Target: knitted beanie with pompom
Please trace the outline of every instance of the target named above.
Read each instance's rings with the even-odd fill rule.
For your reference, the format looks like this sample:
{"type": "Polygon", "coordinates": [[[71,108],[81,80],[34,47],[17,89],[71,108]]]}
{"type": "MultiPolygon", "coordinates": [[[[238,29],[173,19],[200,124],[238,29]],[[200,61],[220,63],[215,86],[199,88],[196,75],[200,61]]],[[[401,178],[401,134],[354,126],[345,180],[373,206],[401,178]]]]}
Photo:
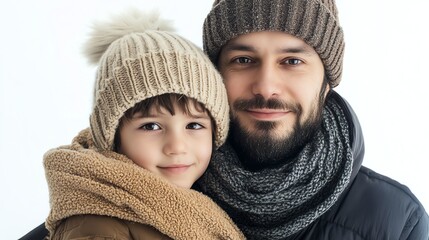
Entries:
{"type": "Polygon", "coordinates": [[[90,37],[85,46],[85,53],[90,62],[98,64],[94,95],[93,110],[90,117],[90,125],[95,144],[99,148],[105,150],[113,150],[114,136],[121,118],[127,110],[143,100],[156,96],[168,93],[181,94],[194,99],[203,104],[214,119],[215,125],[215,144],[218,148],[226,139],[229,123],[229,110],[225,86],[219,73],[202,50],[188,40],[172,32],[173,28],[168,21],[160,18],[159,13],[155,12],[146,14],[134,9],[113,17],[111,21],[94,23],[90,37]]]}

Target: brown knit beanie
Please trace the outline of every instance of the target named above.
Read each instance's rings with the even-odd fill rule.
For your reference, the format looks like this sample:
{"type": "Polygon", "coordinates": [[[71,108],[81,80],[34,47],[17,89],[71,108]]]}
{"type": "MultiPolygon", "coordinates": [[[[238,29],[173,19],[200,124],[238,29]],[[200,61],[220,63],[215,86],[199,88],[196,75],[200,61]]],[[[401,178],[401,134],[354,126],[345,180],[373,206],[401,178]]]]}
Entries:
{"type": "Polygon", "coordinates": [[[332,87],[337,86],[341,80],[343,60],[344,44],[343,31],[339,24],[337,9],[334,0],[215,0],[213,7],[205,20],[203,28],[203,39],[204,49],[208,54],[213,63],[217,64],[219,54],[222,47],[230,40],[240,35],[253,32],[266,31],[279,31],[288,33],[301,39],[314,48],[319,55],[324,65],[326,73],[332,87]]]}
{"type": "Polygon", "coordinates": [[[90,61],[98,64],[97,74],[94,95],[94,104],[92,113],[90,117],[90,125],[95,144],[99,149],[112,150],[115,132],[118,126],[120,118],[124,115],[125,111],[133,107],[138,103],[148,98],[168,93],[182,94],[201,102],[208,110],[214,119],[216,126],[215,144],[218,148],[226,139],[229,123],[229,111],[226,90],[220,75],[202,50],[189,41],[174,33],[168,21],[160,19],[157,12],[146,14],[133,10],[112,18],[111,22],[95,23],[89,39],[85,46],[85,53],[90,61]]]}

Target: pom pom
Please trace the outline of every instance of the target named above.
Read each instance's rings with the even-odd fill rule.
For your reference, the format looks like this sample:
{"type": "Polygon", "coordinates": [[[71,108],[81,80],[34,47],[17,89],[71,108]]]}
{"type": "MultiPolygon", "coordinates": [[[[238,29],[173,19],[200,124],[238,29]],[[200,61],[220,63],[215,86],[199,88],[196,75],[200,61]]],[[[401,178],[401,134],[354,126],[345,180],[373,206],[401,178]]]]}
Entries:
{"type": "Polygon", "coordinates": [[[158,11],[154,11],[147,13],[142,12],[136,9],[130,9],[119,15],[112,16],[111,21],[101,22],[95,22],[92,27],[92,31],[90,34],[89,38],[84,46],[84,54],[90,63],[94,64],[98,63],[101,57],[110,45],[112,43],[116,40],[128,34],[138,32],[144,32],[149,30],[170,31],[170,32],[174,31],[171,21],[160,18],[160,15],[158,11]]]}

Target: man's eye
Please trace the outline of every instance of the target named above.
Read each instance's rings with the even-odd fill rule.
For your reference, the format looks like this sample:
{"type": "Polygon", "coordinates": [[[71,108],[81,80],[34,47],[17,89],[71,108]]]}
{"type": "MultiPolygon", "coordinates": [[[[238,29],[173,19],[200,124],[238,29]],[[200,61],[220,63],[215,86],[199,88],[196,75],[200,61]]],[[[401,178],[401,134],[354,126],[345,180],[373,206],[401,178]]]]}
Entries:
{"type": "Polygon", "coordinates": [[[250,58],[244,57],[239,57],[234,59],[233,58],[233,62],[237,63],[242,64],[252,63],[253,62],[250,58]]]}
{"type": "Polygon", "coordinates": [[[287,59],[283,62],[286,64],[291,65],[298,65],[302,63],[303,62],[299,59],[295,59],[291,58],[293,59],[287,59]]]}
{"type": "Polygon", "coordinates": [[[195,130],[204,128],[201,124],[197,123],[190,123],[185,127],[188,129],[193,129],[195,130]]]}
{"type": "Polygon", "coordinates": [[[151,131],[159,130],[161,129],[159,125],[155,123],[147,123],[143,125],[140,128],[144,130],[151,131]]]}

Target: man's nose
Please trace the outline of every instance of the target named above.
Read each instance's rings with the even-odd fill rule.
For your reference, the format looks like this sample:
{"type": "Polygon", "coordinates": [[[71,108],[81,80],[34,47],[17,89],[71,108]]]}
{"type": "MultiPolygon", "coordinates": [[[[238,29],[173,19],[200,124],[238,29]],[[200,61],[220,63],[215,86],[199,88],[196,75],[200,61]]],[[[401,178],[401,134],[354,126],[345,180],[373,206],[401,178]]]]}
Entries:
{"type": "Polygon", "coordinates": [[[253,81],[252,91],[254,95],[259,95],[266,99],[274,98],[278,97],[281,93],[281,89],[280,85],[281,79],[280,73],[275,64],[271,63],[262,63],[259,68],[257,72],[254,77],[254,83],[253,81]]]}

